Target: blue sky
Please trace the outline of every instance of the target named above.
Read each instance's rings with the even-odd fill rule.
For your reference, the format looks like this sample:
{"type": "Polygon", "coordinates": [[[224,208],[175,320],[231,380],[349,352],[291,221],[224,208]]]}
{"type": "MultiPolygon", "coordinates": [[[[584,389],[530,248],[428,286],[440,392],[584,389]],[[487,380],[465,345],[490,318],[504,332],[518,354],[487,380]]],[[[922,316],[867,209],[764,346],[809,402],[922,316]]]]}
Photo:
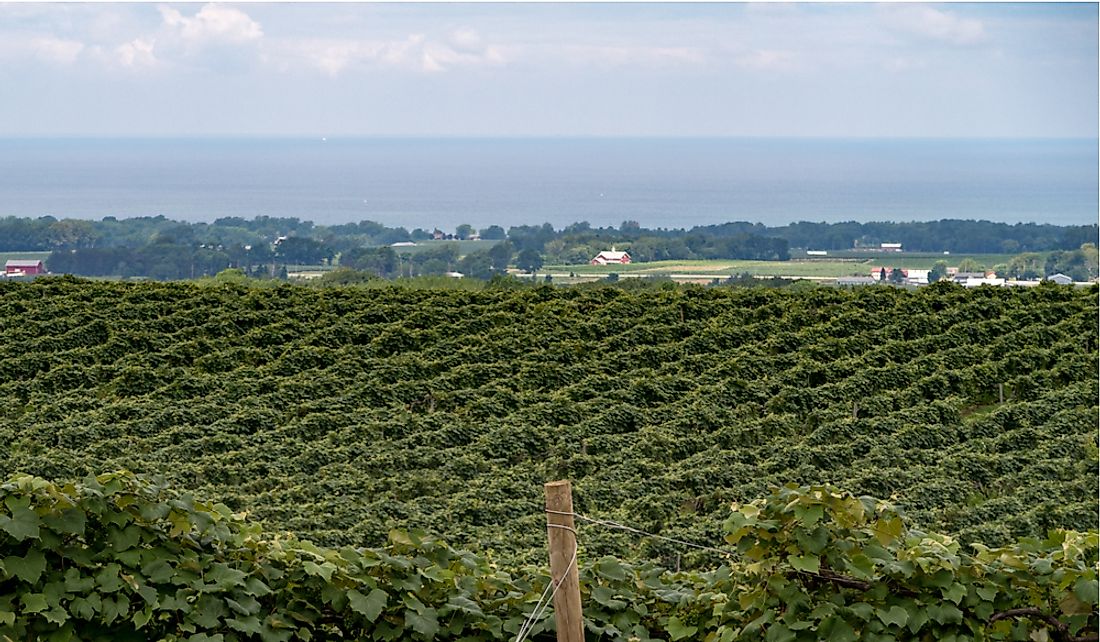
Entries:
{"type": "Polygon", "coordinates": [[[0,136],[414,135],[419,136],[813,136],[924,137],[1096,137],[1098,133],[1098,10],[1096,4],[245,4],[207,3],[70,4],[0,3],[0,136]]]}

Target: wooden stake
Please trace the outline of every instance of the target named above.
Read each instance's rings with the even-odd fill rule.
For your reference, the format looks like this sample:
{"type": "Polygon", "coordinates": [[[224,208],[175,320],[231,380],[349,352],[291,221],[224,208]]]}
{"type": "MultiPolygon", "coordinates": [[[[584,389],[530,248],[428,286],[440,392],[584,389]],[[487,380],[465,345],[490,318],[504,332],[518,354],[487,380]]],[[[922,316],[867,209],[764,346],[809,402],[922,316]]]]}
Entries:
{"type": "Polygon", "coordinates": [[[584,642],[584,630],[577,561],[575,553],[577,545],[572,514],[573,510],[570,481],[562,480],[544,484],[547,514],[551,575],[553,581],[560,584],[553,601],[558,642],[584,642]]]}

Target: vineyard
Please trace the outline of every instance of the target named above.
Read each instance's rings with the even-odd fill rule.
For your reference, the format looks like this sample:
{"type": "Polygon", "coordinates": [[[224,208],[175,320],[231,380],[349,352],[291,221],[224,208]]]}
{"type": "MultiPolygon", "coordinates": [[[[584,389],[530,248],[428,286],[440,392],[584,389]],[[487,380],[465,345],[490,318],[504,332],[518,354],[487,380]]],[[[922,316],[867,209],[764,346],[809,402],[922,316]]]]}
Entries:
{"type": "MultiPolygon", "coordinates": [[[[179,283],[133,285],[52,279],[0,287],[2,412],[0,474],[27,473],[58,480],[122,469],[163,476],[172,486],[218,500],[272,529],[287,530],[324,545],[380,545],[391,528],[424,529],[465,547],[542,561],[542,482],[572,478],[578,511],[689,539],[717,542],[730,502],[752,500],[785,483],[832,483],[856,493],[894,499],[917,525],[995,546],[1056,527],[1090,529],[1097,516],[1097,294],[1068,288],[893,290],[733,291],[696,288],[631,293],[608,288],[465,292],[200,286],[179,283]]],[[[673,548],[610,534],[591,543],[595,552],[673,563],[673,548]]]]}
{"type": "MultiPolygon", "coordinates": [[[[1060,640],[1095,628],[1096,536],[1069,533],[1094,529],[1097,517],[1097,292],[1056,286],[966,290],[945,284],[908,292],[889,288],[782,290],[555,288],[467,291],[295,287],[253,288],[237,284],[128,284],[53,278],[0,285],[0,399],[0,478],[27,473],[4,486],[0,627],[30,626],[10,613],[44,613],[39,632],[71,626],[75,598],[90,600],[81,567],[118,579],[113,606],[81,607],[105,639],[125,639],[110,623],[124,614],[137,631],[147,623],[167,639],[250,639],[397,637],[511,638],[544,585],[531,564],[545,564],[544,480],[571,478],[578,512],[672,537],[735,548],[753,563],[611,530],[587,529],[582,539],[586,598],[590,631],[613,638],[732,639],[843,639],[898,639],[900,625],[915,639],[1024,638],[1038,626],[1060,640]],[[186,555],[191,573],[214,564],[222,576],[184,582],[211,600],[209,615],[169,607],[142,587],[157,560],[129,550],[138,544],[169,556],[186,555]],[[285,589],[309,585],[311,610],[292,626],[294,600],[270,583],[290,572],[310,577],[285,589]],[[94,531],[110,561],[71,550],[73,537],[96,550],[78,513],[106,521],[94,531]],[[910,611],[932,590],[943,592],[930,621],[914,624],[910,611]],[[766,534],[784,522],[808,530],[781,547],[766,534]],[[805,596],[806,611],[777,609],[786,589],[805,596]],[[255,593],[221,595],[254,574],[266,584],[255,593]],[[413,569],[427,589],[385,576],[388,568],[413,569]],[[1019,614],[990,618],[1023,603],[1059,623],[1019,614]],[[381,562],[366,564],[349,546],[370,548],[381,562]],[[823,568],[860,582],[841,590],[823,568]],[[718,609],[717,595],[756,595],[718,609]],[[95,499],[109,483],[125,503],[95,499]],[[745,591],[753,578],[772,577],[764,591],[745,591]],[[126,469],[159,481],[122,476],[93,476],[126,469]],[[797,502],[819,502],[810,522],[797,502]],[[55,561],[73,556],[82,562],[65,571],[55,561]],[[884,550],[853,558],[874,541],[884,550]],[[902,593],[877,589],[877,577],[902,593]],[[655,565],[686,571],[662,576],[655,565]]],[[[164,570],[160,591],[180,579],[164,570]]]]}

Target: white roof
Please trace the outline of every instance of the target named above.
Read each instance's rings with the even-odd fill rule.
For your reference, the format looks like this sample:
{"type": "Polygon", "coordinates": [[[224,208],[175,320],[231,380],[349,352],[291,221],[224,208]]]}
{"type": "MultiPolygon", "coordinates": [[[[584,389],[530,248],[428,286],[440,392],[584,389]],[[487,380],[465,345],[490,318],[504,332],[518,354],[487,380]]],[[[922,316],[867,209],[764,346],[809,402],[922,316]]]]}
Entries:
{"type": "Polygon", "coordinates": [[[620,260],[623,258],[628,256],[628,253],[624,251],[601,251],[595,258],[602,258],[606,260],[620,260]]]}
{"type": "Polygon", "coordinates": [[[1004,286],[1007,280],[1000,278],[976,278],[970,277],[962,285],[968,288],[977,287],[983,285],[1000,286],[1004,286]]]}
{"type": "Polygon", "coordinates": [[[36,267],[43,262],[40,260],[30,260],[10,259],[6,261],[5,267],[36,267]]]}

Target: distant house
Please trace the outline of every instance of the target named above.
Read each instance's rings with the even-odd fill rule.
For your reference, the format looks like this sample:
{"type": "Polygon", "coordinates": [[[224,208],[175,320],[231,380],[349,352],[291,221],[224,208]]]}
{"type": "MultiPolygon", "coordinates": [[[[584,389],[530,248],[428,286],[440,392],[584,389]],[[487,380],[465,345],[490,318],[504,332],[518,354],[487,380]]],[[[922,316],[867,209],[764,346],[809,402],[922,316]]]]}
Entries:
{"type": "Polygon", "coordinates": [[[993,276],[984,276],[976,278],[969,278],[960,284],[967,288],[972,288],[987,285],[1001,287],[1006,286],[1006,279],[1000,278],[993,276]]]}
{"type": "Polygon", "coordinates": [[[39,260],[7,260],[5,266],[5,276],[19,276],[45,274],[46,270],[43,261],[39,260]]]}
{"type": "Polygon", "coordinates": [[[952,280],[956,283],[965,284],[969,281],[979,281],[986,278],[987,274],[984,272],[966,272],[956,271],[952,276],[952,280]]]}
{"type": "Polygon", "coordinates": [[[610,251],[602,251],[595,256],[590,262],[591,265],[628,264],[631,262],[631,258],[627,252],[614,251],[614,245],[610,251]]]}
{"type": "Polygon", "coordinates": [[[396,247],[394,248],[405,247],[415,247],[418,245],[416,242],[408,241],[398,242],[392,243],[390,247],[396,247]]]}
{"type": "Polygon", "coordinates": [[[807,256],[827,256],[828,252],[825,250],[807,250],[806,253],[807,256]]]}
{"type": "Polygon", "coordinates": [[[1074,280],[1070,277],[1061,273],[1056,273],[1056,274],[1048,276],[1045,280],[1053,282],[1059,285],[1069,285],[1074,283],[1074,280]]]}
{"type": "Polygon", "coordinates": [[[926,269],[906,269],[906,279],[908,283],[919,285],[927,285],[929,282],[929,276],[930,270],[926,269]]]}
{"type": "Polygon", "coordinates": [[[880,251],[901,252],[902,250],[902,243],[880,243],[880,251]]]}
{"type": "Polygon", "coordinates": [[[908,278],[909,274],[908,275],[909,270],[889,267],[874,267],[870,272],[870,276],[877,280],[881,280],[884,278],[888,279],[894,271],[900,271],[902,276],[908,278]]]}

